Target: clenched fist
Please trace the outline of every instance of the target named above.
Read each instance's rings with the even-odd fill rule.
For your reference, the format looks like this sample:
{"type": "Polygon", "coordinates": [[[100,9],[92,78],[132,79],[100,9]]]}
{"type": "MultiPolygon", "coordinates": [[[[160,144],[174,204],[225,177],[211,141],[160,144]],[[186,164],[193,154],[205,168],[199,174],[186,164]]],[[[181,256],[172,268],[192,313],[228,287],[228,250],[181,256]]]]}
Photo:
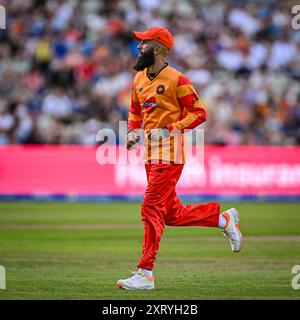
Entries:
{"type": "Polygon", "coordinates": [[[130,130],[127,135],[126,138],[125,145],[126,143],[126,148],[129,150],[134,149],[135,145],[139,142],[140,138],[135,132],[134,130],[130,130]]]}

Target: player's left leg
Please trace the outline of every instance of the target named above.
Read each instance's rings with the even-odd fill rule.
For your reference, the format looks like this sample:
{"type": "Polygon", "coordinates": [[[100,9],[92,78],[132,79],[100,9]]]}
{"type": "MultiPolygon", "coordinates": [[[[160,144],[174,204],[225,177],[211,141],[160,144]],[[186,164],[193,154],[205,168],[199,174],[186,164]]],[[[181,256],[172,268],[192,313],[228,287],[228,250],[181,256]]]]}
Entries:
{"type": "Polygon", "coordinates": [[[167,214],[165,218],[165,224],[171,226],[194,226],[219,227],[223,232],[225,237],[229,239],[231,246],[232,252],[240,252],[242,245],[242,235],[240,231],[239,214],[235,208],[232,208],[220,214],[220,204],[215,202],[203,204],[183,205],[177,196],[175,190],[170,198],[170,202],[167,207],[167,214]]]}
{"type": "Polygon", "coordinates": [[[220,204],[216,202],[213,202],[202,204],[183,205],[180,200],[177,196],[175,190],[174,190],[169,204],[167,214],[165,218],[165,224],[171,226],[196,226],[215,227],[219,227],[220,204]]]}

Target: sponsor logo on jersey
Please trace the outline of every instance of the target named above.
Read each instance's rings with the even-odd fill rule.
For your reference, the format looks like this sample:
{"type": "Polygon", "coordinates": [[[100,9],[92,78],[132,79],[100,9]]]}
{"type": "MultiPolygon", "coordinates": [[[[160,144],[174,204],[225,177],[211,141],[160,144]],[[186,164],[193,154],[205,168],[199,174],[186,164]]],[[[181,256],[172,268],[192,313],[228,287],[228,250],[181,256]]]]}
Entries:
{"type": "Polygon", "coordinates": [[[146,112],[149,113],[153,111],[157,106],[158,108],[158,103],[156,101],[155,97],[152,97],[144,101],[143,106],[145,109],[146,107],[146,112]]]}

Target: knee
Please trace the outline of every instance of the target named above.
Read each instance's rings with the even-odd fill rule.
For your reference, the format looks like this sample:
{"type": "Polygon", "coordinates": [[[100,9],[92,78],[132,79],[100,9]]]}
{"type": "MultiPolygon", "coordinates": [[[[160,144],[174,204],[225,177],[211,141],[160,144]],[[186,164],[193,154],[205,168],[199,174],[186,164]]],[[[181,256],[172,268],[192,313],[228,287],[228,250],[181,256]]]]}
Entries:
{"type": "Polygon", "coordinates": [[[144,199],[141,206],[141,213],[142,219],[148,220],[148,219],[152,220],[161,216],[161,212],[160,212],[162,208],[158,208],[157,204],[151,202],[144,199]]]}
{"type": "Polygon", "coordinates": [[[150,192],[146,192],[142,203],[142,206],[157,206],[160,202],[160,197],[158,193],[150,192]]]}
{"type": "Polygon", "coordinates": [[[142,220],[144,224],[147,223],[154,226],[155,227],[159,226],[160,227],[165,225],[164,220],[165,212],[163,207],[161,206],[151,204],[143,202],[141,208],[141,214],[142,220]]]}

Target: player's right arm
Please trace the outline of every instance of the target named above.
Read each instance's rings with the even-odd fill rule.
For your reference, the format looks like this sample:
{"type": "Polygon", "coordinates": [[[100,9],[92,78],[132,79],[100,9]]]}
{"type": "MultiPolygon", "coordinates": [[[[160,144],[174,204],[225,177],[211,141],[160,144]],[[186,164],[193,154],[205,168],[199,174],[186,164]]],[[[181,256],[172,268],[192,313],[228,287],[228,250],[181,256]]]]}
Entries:
{"type": "Polygon", "coordinates": [[[136,93],[135,84],[133,84],[133,86],[131,96],[131,101],[129,110],[128,121],[128,130],[126,140],[126,146],[129,150],[138,142],[137,139],[137,132],[142,126],[142,121],[141,106],[138,100],[137,94],[136,93]]]}

